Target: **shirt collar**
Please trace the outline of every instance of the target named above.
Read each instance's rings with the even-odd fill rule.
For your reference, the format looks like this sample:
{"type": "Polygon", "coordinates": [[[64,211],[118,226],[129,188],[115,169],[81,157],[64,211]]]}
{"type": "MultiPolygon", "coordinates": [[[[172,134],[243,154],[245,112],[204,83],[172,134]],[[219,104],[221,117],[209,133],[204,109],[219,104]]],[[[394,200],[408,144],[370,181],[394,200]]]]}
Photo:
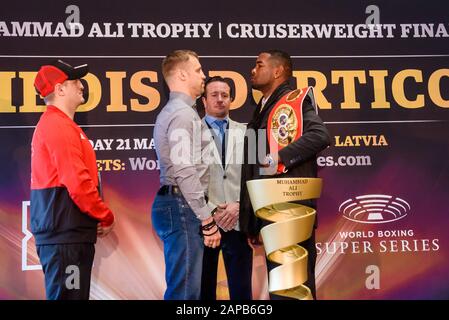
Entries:
{"type": "Polygon", "coordinates": [[[215,122],[214,121],[219,120],[223,120],[227,123],[226,124],[229,122],[228,117],[227,115],[224,119],[219,119],[210,115],[206,115],[205,117],[205,121],[210,125],[211,125],[215,122]]]}
{"type": "Polygon", "coordinates": [[[191,99],[193,98],[183,92],[171,91],[169,97],[170,100],[177,99],[178,99],[190,106],[194,106],[196,101],[197,100],[191,99]]]}
{"type": "Polygon", "coordinates": [[[268,100],[271,96],[271,93],[269,96],[265,98],[266,97],[262,97],[262,102],[261,105],[262,103],[262,108],[263,108],[268,100]]]}

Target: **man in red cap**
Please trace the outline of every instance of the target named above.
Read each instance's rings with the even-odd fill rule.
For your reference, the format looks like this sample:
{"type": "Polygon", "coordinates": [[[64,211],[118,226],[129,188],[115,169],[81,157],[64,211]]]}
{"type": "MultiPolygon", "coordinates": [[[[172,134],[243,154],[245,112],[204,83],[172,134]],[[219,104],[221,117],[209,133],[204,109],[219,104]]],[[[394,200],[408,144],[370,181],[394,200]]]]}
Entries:
{"type": "Polygon", "coordinates": [[[88,73],[88,65],[82,65],[74,68],[60,59],[50,64],[42,66],[37,74],[34,85],[39,94],[44,98],[47,108],[41,117],[34,131],[32,142],[31,171],[31,229],[36,241],[37,250],[45,277],[46,295],[48,300],[65,299],[89,299],[91,273],[97,236],[104,237],[112,230],[114,223],[114,215],[101,198],[99,192],[99,183],[95,153],[86,135],[73,119],[77,107],[84,103],[83,86],[80,79],[88,73]]]}

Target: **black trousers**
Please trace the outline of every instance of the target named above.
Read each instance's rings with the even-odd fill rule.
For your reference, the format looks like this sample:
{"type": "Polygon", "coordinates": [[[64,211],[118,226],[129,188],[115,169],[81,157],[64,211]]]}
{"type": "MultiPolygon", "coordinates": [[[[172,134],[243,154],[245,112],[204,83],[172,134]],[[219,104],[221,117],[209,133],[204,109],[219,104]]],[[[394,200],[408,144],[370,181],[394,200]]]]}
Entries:
{"type": "Polygon", "coordinates": [[[248,244],[246,235],[238,231],[232,230],[227,232],[221,232],[222,237],[220,247],[214,249],[207,247],[204,248],[203,264],[202,276],[201,295],[201,300],[216,300],[217,274],[220,248],[222,250],[224,263],[227,277],[230,296],[231,300],[252,300],[252,286],[251,282],[252,276],[252,266],[253,254],[252,249],[248,244]]]}
{"type": "MultiPolygon", "coordinates": [[[[317,254],[315,243],[315,228],[313,228],[312,234],[310,238],[303,242],[299,243],[299,245],[305,248],[308,252],[308,261],[307,266],[308,278],[304,285],[306,285],[311,291],[313,298],[316,299],[316,295],[315,272],[315,266],[316,262],[317,254]]],[[[270,300],[296,300],[288,297],[279,296],[274,294],[270,294],[270,300]]],[[[268,272],[278,266],[278,264],[272,262],[266,259],[268,272]]]]}
{"type": "Polygon", "coordinates": [[[37,250],[43,269],[45,280],[46,296],[48,300],[88,300],[90,292],[91,273],[92,269],[95,251],[95,247],[93,243],[79,243],[75,244],[38,245],[37,250]]]}

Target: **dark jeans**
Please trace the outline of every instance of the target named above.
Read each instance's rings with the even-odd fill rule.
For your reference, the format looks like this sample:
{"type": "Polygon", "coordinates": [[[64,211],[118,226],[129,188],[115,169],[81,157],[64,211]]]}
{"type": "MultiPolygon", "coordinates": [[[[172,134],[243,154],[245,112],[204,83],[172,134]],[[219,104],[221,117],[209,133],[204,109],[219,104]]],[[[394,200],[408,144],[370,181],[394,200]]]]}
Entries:
{"type": "Polygon", "coordinates": [[[81,243],[77,244],[66,244],[44,245],[37,245],[37,252],[43,268],[45,279],[46,296],[48,300],[88,300],[90,291],[91,274],[95,251],[95,247],[93,243],[81,243]]]}
{"type": "Polygon", "coordinates": [[[199,233],[201,223],[182,196],[177,194],[157,195],[152,206],[152,220],[153,226],[164,245],[164,254],[166,271],[165,272],[167,287],[164,297],[165,300],[195,300],[200,299],[201,281],[203,250],[204,247],[202,238],[199,233]]]}
{"type": "Polygon", "coordinates": [[[248,244],[246,234],[233,230],[226,232],[221,231],[222,238],[220,247],[213,249],[206,246],[204,250],[202,280],[201,293],[201,300],[216,300],[217,272],[220,248],[222,251],[226,271],[229,290],[231,300],[252,300],[252,287],[251,283],[252,277],[252,265],[253,253],[251,248],[248,244]]]}

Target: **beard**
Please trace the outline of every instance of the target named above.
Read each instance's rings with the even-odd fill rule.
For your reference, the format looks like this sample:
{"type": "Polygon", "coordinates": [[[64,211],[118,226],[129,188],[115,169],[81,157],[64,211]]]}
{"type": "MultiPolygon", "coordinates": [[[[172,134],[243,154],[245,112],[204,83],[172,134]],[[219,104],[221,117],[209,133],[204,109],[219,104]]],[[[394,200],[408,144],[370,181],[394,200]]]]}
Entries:
{"type": "Polygon", "coordinates": [[[259,90],[261,87],[259,84],[255,83],[251,83],[252,90],[253,89],[259,90]]]}
{"type": "Polygon", "coordinates": [[[252,79],[254,80],[251,80],[251,86],[252,88],[257,90],[261,90],[268,85],[267,81],[264,82],[266,83],[261,82],[259,78],[259,81],[255,80],[257,79],[252,79]]]}
{"type": "Polygon", "coordinates": [[[265,86],[266,88],[267,84],[263,84],[254,82],[251,82],[251,85],[252,89],[260,90],[261,91],[265,86]]]}

